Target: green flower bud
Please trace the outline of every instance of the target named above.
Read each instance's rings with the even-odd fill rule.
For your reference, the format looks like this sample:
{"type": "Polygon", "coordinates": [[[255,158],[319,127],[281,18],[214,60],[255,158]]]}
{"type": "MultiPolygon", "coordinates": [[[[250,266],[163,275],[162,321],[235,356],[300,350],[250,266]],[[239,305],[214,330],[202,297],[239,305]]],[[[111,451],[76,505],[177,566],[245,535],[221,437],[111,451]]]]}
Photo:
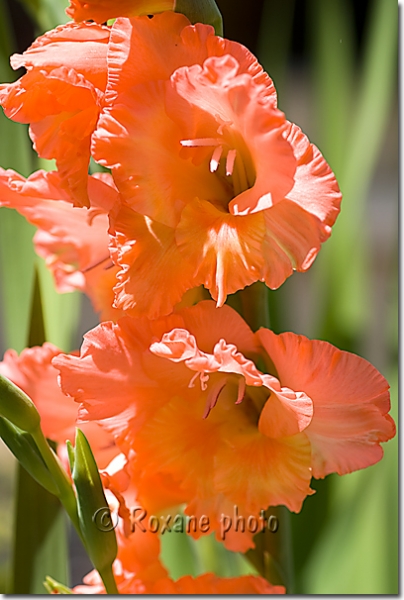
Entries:
{"type": "Polygon", "coordinates": [[[5,418],[23,431],[32,432],[38,428],[40,424],[40,416],[32,400],[19,388],[4,376],[0,375],[0,415],[5,418]]]}
{"type": "Polygon", "coordinates": [[[223,36],[223,26],[222,17],[218,7],[214,0],[175,0],[175,12],[182,13],[189,19],[191,23],[201,23],[211,25],[214,27],[216,35],[223,36]]]}
{"type": "Polygon", "coordinates": [[[110,515],[107,501],[105,497],[96,462],[87,439],[81,430],[77,429],[74,456],[72,476],[76,488],[79,523],[88,554],[96,569],[102,574],[104,570],[110,568],[117,555],[117,545],[114,527],[105,527],[104,522],[99,522],[100,514],[110,515]]]}
{"type": "Polygon", "coordinates": [[[38,449],[31,435],[15,426],[4,418],[0,416],[0,436],[11,451],[21,464],[34,479],[48,491],[57,496],[59,495],[59,490],[38,449]]]}

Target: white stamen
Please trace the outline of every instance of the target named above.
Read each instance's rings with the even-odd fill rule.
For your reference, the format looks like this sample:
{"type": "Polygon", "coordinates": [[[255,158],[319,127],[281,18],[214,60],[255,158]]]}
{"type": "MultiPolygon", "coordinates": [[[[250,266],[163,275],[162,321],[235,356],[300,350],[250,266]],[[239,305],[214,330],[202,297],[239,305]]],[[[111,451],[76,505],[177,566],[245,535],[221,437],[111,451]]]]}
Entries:
{"type": "Polygon", "coordinates": [[[229,176],[233,174],[234,165],[237,153],[236,149],[230,149],[227,155],[226,164],[226,175],[229,176]]]}
{"type": "Polygon", "coordinates": [[[223,148],[222,146],[217,146],[214,151],[210,162],[210,169],[211,173],[213,173],[218,169],[221,156],[222,156],[223,148]]]}
{"type": "Polygon", "coordinates": [[[216,146],[221,143],[221,140],[217,138],[198,138],[200,139],[195,139],[181,140],[180,142],[182,146],[187,147],[203,147],[216,146]]]}

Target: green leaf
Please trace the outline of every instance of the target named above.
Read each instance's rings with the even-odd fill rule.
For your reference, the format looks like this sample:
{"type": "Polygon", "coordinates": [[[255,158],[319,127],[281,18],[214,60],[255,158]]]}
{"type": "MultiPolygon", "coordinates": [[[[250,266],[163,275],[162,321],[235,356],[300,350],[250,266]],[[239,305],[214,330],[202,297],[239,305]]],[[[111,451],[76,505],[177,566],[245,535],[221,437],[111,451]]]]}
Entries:
{"type": "Polygon", "coordinates": [[[175,580],[185,575],[197,576],[200,572],[201,566],[196,548],[195,541],[185,532],[173,532],[169,533],[164,533],[161,537],[161,560],[168,570],[171,578],[175,580]]]}
{"type": "Polygon", "coordinates": [[[349,40],[352,24],[346,14],[346,2],[334,0],[326,3],[319,0],[313,0],[313,15],[317,14],[319,20],[314,30],[317,36],[317,55],[320,59],[316,75],[317,79],[318,115],[322,115],[320,147],[336,173],[343,195],[342,210],[333,229],[333,234],[324,246],[317,260],[316,271],[319,276],[316,297],[322,305],[322,310],[328,328],[321,333],[327,337],[334,333],[338,336],[344,335],[349,339],[364,332],[371,316],[368,298],[371,291],[368,241],[366,237],[367,197],[376,164],[380,156],[397,84],[397,50],[398,8],[396,3],[374,0],[371,5],[370,21],[367,33],[363,67],[358,79],[358,93],[350,100],[348,90],[355,74],[352,67],[353,60],[343,48],[347,45],[343,40],[349,40]],[[341,51],[337,50],[337,36],[342,36],[341,51]],[[339,23],[344,23],[340,29],[342,33],[334,32],[339,23]]]}
{"type": "Polygon", "coordinates": [[[53,279],[42,258],[37,257],[36,262],[38,273],[41,295],[43,309],[44,327],[46,334],[46,340],[54,344],[59,348],[66,352],[71,351],[77,330],[80,316],[81,294],[78,292],[60,294],[56,291],[53,279]]]}
{"type": "MultiPolygon", "coordinates": [[[[69,565],[67,546],[66,517],[58,499],[43,488],[19,465],[16,498],[13,565],[12,576],[12,593],[43,593],[43,582],[48,575],[68,584],[67,576],[69,565]]],[[[28,336],[30,344],[41,344],[45,341],[44,332],[41,300],[38,280],[36,278],[32,302],[30,330],[28,336]]]]}
{"type": "Polygon", "coordinates": [[[13,348],[19,352],[26,346],[30,324],[30,300],[33,288],[35,255],[32,245],[32,237],[35,229],[13,210],[0,208],[0,272],[2,283],[2,318],[4,325],[4,341],[6,346],[13,348]]]}

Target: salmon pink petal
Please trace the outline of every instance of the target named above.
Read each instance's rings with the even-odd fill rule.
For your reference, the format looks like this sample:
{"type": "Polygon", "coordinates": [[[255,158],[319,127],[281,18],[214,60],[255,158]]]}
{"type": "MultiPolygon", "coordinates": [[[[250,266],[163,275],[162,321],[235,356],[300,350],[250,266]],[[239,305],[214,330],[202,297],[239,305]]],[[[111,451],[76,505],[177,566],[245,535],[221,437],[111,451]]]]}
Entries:
{"type": "Polygon", "coordinates": [[[277,289],[294,270],[305,271],[310,267],[317,255],[322,242],[326,240],[330,233],[318,218],[306,211],[296,204],[288,200],[284,200],[264,212],[266,231],[263,246],[263,253],[265,264],[262,274],[265,283],[272,289],[277,289]]]}
{"type": "Polygon", "coordinates": [[[310,142],[297,125],[288,123],[288,130],[285,136],[287,141],[292,145],[297,161],[294,186],[286,197],[300,205],[306,210],[319,218],[327,227],[331,227],[335,222],[340,210],[341,194],[338,184],[332,171],[316,146],[310,142]]]}
{"type": "Polygon", "coordinates": [[[204,200],[195,199],[183,210],[180,223],[176,229],[175,237],[180,252],[190,260],[195,266],[195,283],[203,283],[217,301],[217,306],[222,306],[228,294],[243,288],[257,280],[260,272],[263,268],[262,245],[265,233],[265,225],[261,214],[248,215],[244,217],[238,217],[222,211],[217,208],[211,203],[204,200]]]}
{"type": "MultiPolygon", "coordinates": [[[[52,359],[61,354],[60,350],[50,343],[46,343],[40,347],[34,347],[23,350],[19,356],[14,350],[7,350],[0,365],[0,373],[8,378],[26,393],[32,400],[36,406],[41,416],[41,427],[46,437],[62,444],[69,440],[74,440],[78,408],[76,403],[62,392],[58,383],[58,370],[52,366],[52,359]]],[[[107,465],[118,452],[112,436],[95,423],[89,423],[83,425],[83,430],[90,443],[98,464],[102,468],[107,465]]]]}
{"type": "Polygon", "coordinates": [[[140,360],[139,352],[129,350],[136,350],[127,335],[125,341],[129,342],[129,347],[123,352],[122,342],[119,336],[120,329],[111,322],[106,322],[96,328],[85,335],[80,357],[62,354],[56,357],[53,364],[61,373],[62,388],[64,392],[74,397],[77,402],[82,402],[91,408],[91,418],[101,420],[106,419],[123,411],[130,406],[134,390],[138,387],[153,388],[157,385],[147,377],[136,365],[140,360]]]}
{"type": "Polygon", "coordinates": [[[260,432],[267,436],[274,439],[291,436],[303,431],[307,428],[312,420],[313,414],[313,401],[303,392],[295,392],[286,388],[282,388],[281,391],[273,391],[264,406],[260,415],[258,426],[260,432]]]}
{"type": "Polygon", "coordinates": [[[105,429],[113,433],[123,451],[128,452],[135,435],[167,399],[161,391],[161,382],[167,389],[188,389],[189,371],[181,365],[174,372],[170,362],[153,356],[148,350],[151,341],[168,329],[181,323],[181,319],[174,315],[156,322],[126,318],[120,319],[116,325],[110,322],[103,323],[85,335],[80,357],[61,354],[54,359],[54,366],[60,371],[62,390],[80,403],[79,419],[100,421],[105,429]]]}
{"type": "Polygon", "coordinates": [[[302,390],[312,398],[314,409],[313,419],[305,432],[312,446],[313,475],[318,478],[323,477],[332,472],[342,474],[366,467],[380,460],[382,456],[380,443],[392,438],[395,433],[394,423],[387,413],[390,408],[389,385],[380,373],[364,359],[351,353],[341,351],[326,342],[309,340],[305,337],[287,333],[278,336],[268,330],[260,330],[257,334],[274,364],[282,384],[296,390],[302,390]]]}
{"type": "Polygon", "coordinates": [[[83,21],[90,20],[102,23],[117,17],[128,17],[142,15],[148,15],[164,11],[174,10],[175,6],[175,0],[70,0],[69,6],[66,10],[67,14],[76,21],[83,21]]]}
{"type": "Polygon", "coordinates": [[[167,358],[175,362],[186,361],[201,354],[197,347],[195,337],[185,330],[179,329],[174,329],[170,332],[164,334],[161,342],[155,342],[150,347],[150,351],[154,354],[163,358],[167,358]]]}
{"type": "Polygon", "coordinates": [[[115,307],[126,311],[131,315],[140,315],[147,314],[150,319],[172,312],[174,305],[180,301],[187,290],[195,286],[192,275],[194,270],[192,263],[184,254],[180,253],[175,242],[174,230],[149,218],[136,213],[128,207],[124,206],[118,210],[117,215],[112,214],[112,232],[116,249],[114,260],[120,269],[117,275],[118,282],[115,288],[115,307]],[[152,263],[153,269],[149,268],[152,263]]]}
{"type": "Polygon", "coordinates": [[[218,332],[229,343],[235,345],[245,356],[251,360],[258,357],[259,353],[259,347],[256,337],[242,317],[234,310],[227,305],[223,306],[220,311],[216,309],[215,303],[209,300],[205,300],[181,313],[184,321],[184,325],[189,332],[191,330],[197,341],[197,345],[203,352],[212,353],[217,341],[218,332]],[[209,328],[205,325],[209,322],[209,328]]]}
{"type": "MultiPolygon", "coordinates": [[[[0,170],[0,203],[16,210],[39,229],[34,236],[35,248],[38,254],[43,257],[55,280],[56,286],[59,292],[67,292],[78,290],[87,293],[93,302],[95,309],[101,313],[103,317],[117,318],[121,316],[120,312],[112,308],[114,297],[113,292],[118,268],[113,265],[110,257],[108,229],[109,225],[107,213],[96,205],[89,210],[73,206],[60,188],[60,177],[58,173],[36,172],[26,180],[15,172],[0,170]]],[[[98,202],[107,206],[118,197],[109,175],[108,178],[89,177],[89,195],[93,203],[98,202]]]]}

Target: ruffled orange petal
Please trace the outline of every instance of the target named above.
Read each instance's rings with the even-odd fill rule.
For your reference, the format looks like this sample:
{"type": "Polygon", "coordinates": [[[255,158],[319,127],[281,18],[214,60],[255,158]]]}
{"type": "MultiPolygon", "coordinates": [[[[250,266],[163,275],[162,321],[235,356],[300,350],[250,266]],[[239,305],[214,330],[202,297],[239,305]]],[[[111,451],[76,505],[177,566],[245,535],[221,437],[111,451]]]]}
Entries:
{"type": "MultiPolygon", "coordinates": [[[[291,146],[284,138],[283,134],[286,123],[284,116],[275,106],[272,98],[262,84],[258,85],[249,74],[243,73],[237,60],[233,56],[228,55],[221,57],[208,57],[202,67],[198,65],[178,69],[171,78],[175,91],[190,104],[189,113],[194,106],[208,116],[213,115],[216,121],[216,142],[213,146],[221,146],[227,156],[226,165],[226,172],[231,179],[234,199],[229,203],[229,211],[233,214],[246,214],[267,208],[283,198],[292,187],[296,163],[291,146]],[[234,152],[234,162],[229,163],[229,152],[234,152]]],[[[198,139],[188,141],[198,147],[198,139]]]]}
{"type": "Polygon", "coordinates": [[[294,270],[305,271],[310,267],[317,255],[322,242],[326,240],[330,233],[318,218],[308,212],[290,200],[283,200],[264,212],[265,226],[266,230],[263,246],[264,267],[262,271],[262,278],[271,289],[277,289],[294,270]]]}
{"type": "Polygon", "coordinates": [[[141,15],[149,15],[160,12],[174,10],[175,6],[175,0],[71,0],[66,12],[69,16],[76,21],[81,21],[92,20],[98,23],[102,23],[117,17],[129,17],[141,15]]]}
{"type": "Polygon", "coordinates": [[[180,253],[175,242],[173,229],[136,213],[128,207],[122,206],[116,214],[112,214],[112,230],[116,251],[113,259],[120,268],[117,277],[118,282],[114,289],[115,293],[115,306],[134,316],[146,314],[150,318],[155,318],[162,315],[171,313],[175,304],[179,302],[187,290],[195,286],[193,278],[194,267],[184,254],[180,253]]]}
{"type": "Polygon", "coordinates": [[[195,378],[199,375],[202,391],[209,390],[204,417],[207,417],[210,411],[216,404],[218,397],[226,385],[228,380],[225,376],[221,378],[213,385],[208,384],[211,373],[220,373],[232,375],[240,375],[242,379],[238,379],[238,392],[236,404],[240,404],[243,400],[246,392],[246,386],[265,387],[270,391],[270,397],[266,402],[260,416],[259,423],[259,430],[267,436],[274,438],[290,436],[303,431],[311,421],[313,413],[313,407],[311,399],[303,392],[296,393],[288,388],[281,388],[278,380],[274,376],[262,374],[251,360],[246,359],[234,344],[228,344],[223,338],[214,346],[212,355],[201,351],[197,346],[195,337],[186,330],[177,328],[163,335],[161,341],[153,343],[150,347],[150,351],[157,356],[177,363],[182,362],[192,371],[196,372],[192,378],[189,387],[193,387],[195,378]]]}
{"type": "Polygon", "coordinates": [[[227,197],[226,187],[215,177],[207,178],[204,166],[196,165],[191,161],[181,159],[180,154],[182,149],[181,140],[184,136],[178,126],[166,115],[165,97],[166,85],[162,83],[149,83],[132,88],[132,93],[119,96],[113,106],[102,115],[94,137],[93,152],[94,156],[99,163],[112,169],[116,184],[125,201],[139,213],[170,227],[176,226],[185,203],[191,200],[197,194],[220,201],[225,201],[227,197]]]}
{"type": "Polygon", "coordinates": [[[262,244],[265,233],[264,221],[261,214],[238,217],[219,210],[211,203],[203,200],[195,199],[183,210],[180,223],[176,229],[175,237],[180,252],[187,257],[195,266],[195,284],[203,283],[217,301],[217,306],[222,306],[226,299],[227,295],[241,289],[257,280],[263,267],[262,244]]]}
{"type": "Polygon", "coordinates": [[[332,171],[316,146],[310,143],[307,137],[296,124],[288,123],[286,139],[292,146],[297,163],[294,179],[294,186],[285,198],[292,200],[317,217],[329,228],[334,224],[340,210],[341,194],[338,184],[332,171]]]}
{"type": "Polygon", "coordinates": [[[390,409],[389,384],[373,366],[361,357],[339,350],[327,342],[309,340],[304,337],[288,333],[277,336],[268,330],[260,330],[257,334],[277,369],[281,383],[296,390],[304,390],[313,401],[314,411],[312,422],[305,431],[312,447],[313,476],[319,478],[323,477],[332,472],[343,474],[371,465],[381,459],[383,453],[380,443],[392,438],[395,434],[394,422],[387,413],[390,409]]]}
{"type": "MultiPolygon", "coordinates": [[[[152,81],[169,80],[174,71],[180,67],[201,64],[210,56],[222,56],[228,53],[236,58],[242,71],[249,74],[257,83],[264,84],[268,96],[276,105],[276,92],[272,82],[252,53],[244,45],[216,36],[212,27],[200,24],[192,26],[184,15],[171,12],[154,15],[152,20],[145,17],[134,19],[117,19],[112,28],[108,54],[108,85],[105,98],[111,102],[119,94],[130,91],[133,86],[152,81]]],[[[175,117],[182,120],[181,115],[175,117]]]]}
{"type": "Polygon", "coordinates": [[[94,24],[70,25],[61,26],[39,38],[23,55],[14,55],[11,60],[13,68],[24,67],[29,71],[15,83],[0,85],[0,102],[7,116],[17,121],[31,124],[30,133],[36,150],[41,157],[55,159],[61,175],[61,187],[68,191],[79,206],[88,206],[87,181],[91,136],[95,128],[107,79],[107,67],[106,58],[109,30],[94,24]]]}
{"type": "Polygon", "coordinates": [[[59,67],[65,67],[68,71],[72,70],[81,75],[98,89],[104,90],[107,82],[107,70],[106,59],[110,32],[109,28],[92,23],[85,23],[79,24],[69,23],[58,27],[37,38],[31,46],[22,54],[14,54],[11,58],[11,65],[14,70],[24,67],[29,71],[35,69],[48,72],[59,67]]]}
{"type": "Polygon", "coordinates": [[[294,512],[299,512],[306,496],[312,493],[310,489],[311,471],[311,453],[310,444],[305,433],[274,440],[263,435],[248,422],[247,418],[238,414],[221,427],[221,433],[224,438],[233,440],[232,445],[222,444],[216,456],[215,473],[215,489],[217,493],[224,493],[246,514],[258,515],[261,509],[265,509],[269,506],[284,505],[294,512]]]}

